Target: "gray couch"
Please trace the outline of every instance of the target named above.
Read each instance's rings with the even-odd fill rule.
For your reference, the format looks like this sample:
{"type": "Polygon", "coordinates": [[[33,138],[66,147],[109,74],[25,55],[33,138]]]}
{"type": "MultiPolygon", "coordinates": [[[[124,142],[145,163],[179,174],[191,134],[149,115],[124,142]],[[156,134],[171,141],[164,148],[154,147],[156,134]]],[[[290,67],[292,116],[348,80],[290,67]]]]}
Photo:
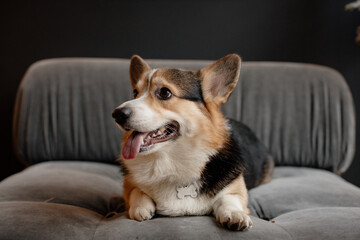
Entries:
{"type": "MultiPolygon", "coordinates": [[[[122,194],[122,177],[115,160],[120,152],[121,134],[110,115],[115,107],[132,96],[128,74],[128,59],[52,59],[38,62],[31,66],[24,77],[17,94],[14,116],[14,146],[19,158],[30,167],[0,182],[0,239],[68,239],[276,239],[360,239],[360,189],[339,177],[349,166],[355,151],[355,121],[352,97],[345,81],[339,73],[329,68],[307,64],[259,62],[244,62],[239,84],[223,110],[227,116],[242,121],[251,127],[270,150],[276,162],[273,181],[251,190],[249,206],[254,227],[246,232],[234,232],[224,229],[210,216],[184,217],[171,218],[157,217],[150,221],[140,222],[129,220],[124,209],[122,194]]],[[[151,67],[165,66],[198,69],[211,63],[206,61],[150,60],[151,67]]]]}

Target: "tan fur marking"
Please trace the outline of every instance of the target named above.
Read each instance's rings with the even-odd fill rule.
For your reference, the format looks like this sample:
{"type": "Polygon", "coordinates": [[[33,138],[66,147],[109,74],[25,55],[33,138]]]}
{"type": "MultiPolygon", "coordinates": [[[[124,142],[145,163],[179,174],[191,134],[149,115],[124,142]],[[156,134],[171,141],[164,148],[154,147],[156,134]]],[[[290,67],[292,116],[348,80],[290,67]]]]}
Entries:
{"type": "Polygon", "coordinates": [[[228,194],[235,195],[237,196],[244,210],[247,214],[250,214],[250,212],[247,206],[248,206],[248,193],[244,179],[243,175],[241,175],[231,183],[228,187],[229,191],[228,194]]]}
{"type": "Polygon", "coordinates": [[[222,146],[222,144],[226,142],[229,136],[228,137],[229,134],[225,126],[226,119],[225,118],[221,112],[219,108],[215,103],[210,101],[206,101],[206,106],[210,114],[211,119],[213,127],[213,129],[217,129],[217,134],[213,136],[213,144],[218,146],[222,146]]]}
{"type": "Polygon", "coordinates": [[[123,194],[126,205],[126,210],[129,210],[130,196],[131,192],[136,188],[136,186],[131,180],[129,176],[125,176],[124,178],[123,185],[123,194]]]}

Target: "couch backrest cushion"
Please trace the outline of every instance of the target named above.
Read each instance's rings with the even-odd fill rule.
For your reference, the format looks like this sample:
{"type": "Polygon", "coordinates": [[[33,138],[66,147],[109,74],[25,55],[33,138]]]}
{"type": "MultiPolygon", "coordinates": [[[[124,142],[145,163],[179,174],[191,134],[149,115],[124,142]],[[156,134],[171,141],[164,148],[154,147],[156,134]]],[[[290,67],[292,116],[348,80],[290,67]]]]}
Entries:
{"type": "MultiPolygon", "coordinates": [[[[239,83],[223,110],[226,116],[239,120],[250,126],[269,149],[278,165],[292,165],[325,168],[339,173],[345,171],[352,161],[355,147],[355,125],[353,101],[347,85],[339,73],[327,67],[306,64],[259,62],[244,62],[242,68],[239,83]]],[[[132,96],[128,74],[129,59],[82,59],[70,58],[44,60],[33,64],[26,73],[18,90],[14,116],[14,145],[19,157],[31,164],[38,162],[52,160],[77,160],[114,162],[120,152],[121,132],[116,126],[111,116],[112,110],[132,96]]],[[[186,69],[199,69],[211,63],[211,61],[163,60],[148,60],[151,67],[176,67],[186,69]]]]}
{"type": "Polygon", "coordinates": [[[340,174],[348,168],[352,161],[355,150],[355,116],[352,95],[343,77],[336,71],[327,67],[309,64],[289,63],[251,63],[245,64],[241,75],[241,79],[232,97],[224,109],[227,115],[242,121],[251,127],[270,150],[278,165],[306,166],[327,169],[340,174]]]}

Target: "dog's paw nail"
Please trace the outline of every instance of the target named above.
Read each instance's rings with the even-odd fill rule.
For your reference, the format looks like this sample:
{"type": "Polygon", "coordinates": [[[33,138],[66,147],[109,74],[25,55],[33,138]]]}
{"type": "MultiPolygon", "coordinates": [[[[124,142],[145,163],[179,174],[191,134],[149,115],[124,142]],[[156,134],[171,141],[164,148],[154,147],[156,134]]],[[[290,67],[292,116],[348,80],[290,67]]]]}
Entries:
{"type": "Polygon", "coordinates": [[[223,215],[224,216],[218,216],[217,218],[223,226],[231,230],[236,231],[245,231],[251,228],[253,224],[251,219],[245,212],[241,211],[233,211],[223,215]]]}

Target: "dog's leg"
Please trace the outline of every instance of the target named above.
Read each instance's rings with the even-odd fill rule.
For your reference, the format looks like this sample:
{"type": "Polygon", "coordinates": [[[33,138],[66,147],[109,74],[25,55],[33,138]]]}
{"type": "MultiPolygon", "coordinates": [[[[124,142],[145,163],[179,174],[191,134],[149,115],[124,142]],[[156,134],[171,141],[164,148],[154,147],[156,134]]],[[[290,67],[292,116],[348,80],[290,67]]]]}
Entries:
{"type": "Polygon", "coordinates": [[[132,183],[127,177],[125,177],[124,182],[124,196],[130,219],[136,220],[139,221],[149,220],[150,219],[154,216],[156,207],[154,201],[146,194],[136,187],[132,183]]]}
{"type": "Polygon", "coordinates": [[[252,221],[248,215],[249,211],[247,207],[248,199],[247,191],[243,176],[238,177],[232,184],[228,186],[223,195],[218,197],[213,206],[213,212],[217,220],[224,226],[232,230],[237,230],[243,231],[247,230],[252,227],[252,221]]]}
{"type": "Polygon", "coordinates": [[[153,201],[147,194],[143,193],[140,189],[136,188],[135,188],[131,191],[130,195],[129,208],[129,217],[138,221],[142,221],[151,219],[154,216],[155,212],[155,205],[153,201]]]}
{"type": "Polygon", "coordinates": [[[226,194],[217,200],[214,205],[214,213],[216,217],[217,221],[218,221],[224,226],[232,230],[238,230],[243,231],[248,229],[252,227],[252,222],[245,209],[241,205],[238,196],[229,194],[226,194]]]}

